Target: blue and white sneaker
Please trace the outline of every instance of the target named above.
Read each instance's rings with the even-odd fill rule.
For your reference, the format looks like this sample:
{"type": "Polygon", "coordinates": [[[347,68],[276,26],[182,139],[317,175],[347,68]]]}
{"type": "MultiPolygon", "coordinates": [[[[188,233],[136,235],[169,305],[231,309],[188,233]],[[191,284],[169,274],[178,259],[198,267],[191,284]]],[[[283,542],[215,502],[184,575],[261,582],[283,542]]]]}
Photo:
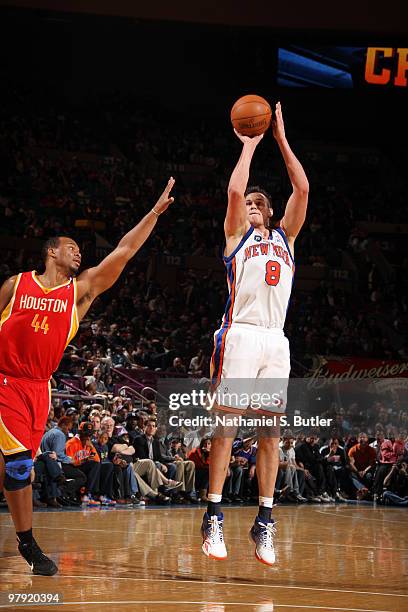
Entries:
{"type": "Polygon", "coordinates": [[[227,552],[223,535],[223,513],[216,515],[210,516],[206,512],[203,517],[203,522],[201,527],[201,531],[203,539],[202,550],[207,557],[218,560],[222,560],[227,558],[227,552]]]}
{"type": "Polygon", "coordinates": [[[274,535],[276,535],[276,529],[274,521],[267,523],[265,523],[257,516],[253,525],[249,533],[250,540],[255,543],[255,557],[261,562],[271,567],[275,562],[275,554],[273,540],[274,535]]]}

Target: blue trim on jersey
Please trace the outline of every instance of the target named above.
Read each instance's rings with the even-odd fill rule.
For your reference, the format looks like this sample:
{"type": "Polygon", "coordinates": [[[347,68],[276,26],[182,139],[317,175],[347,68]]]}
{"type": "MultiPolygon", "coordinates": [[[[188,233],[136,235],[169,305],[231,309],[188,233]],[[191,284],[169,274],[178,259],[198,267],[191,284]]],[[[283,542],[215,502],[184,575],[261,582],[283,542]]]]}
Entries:
{"type": "Polygon", "coordinates": [[[295,262],[288,244],[287,238],[282,228],[274,228],[274,230],[278,232],[280,234],[284,241],[289,253],[289,255],[291,259],[293,264],[295,264],[295,262]]]}
{"type": "Polygon", "coordinates": [[[227,263],[231,262],[231,261],[239,250],[240,250],[243,245],[248,238],[253,232],[255,228],[251,226],[244,236],[242,238],[240,242],[235,249],[231,255],[227,256],[223,256],[224,262],[227,263]]]}
{"type": "Polygon", "coordinates": [[[212,379],[212,384],[215,384],[220,374],[219,369],[220,371],[221,350],[224,337],[230,327],[232,319],[232,309],[233,311],[232,298],[233,289],[235,281],[233,266],[231,262],[224,262],[226,267],[229,284],[229,292],[224,311],[224,319],[222,325],[217,334],[215,341],[215,345],[213,355],[213,363],[214,367],[212,379]]]}
{"type": "Polygon", "coordinates": [[[214,366],[212,380],[212,385],[216,384],[218,377],[220,365],[221,349],[224,334],[227,333],[228,325],[223,325],[220,329],[218,333],[216,338],[214,351],[213,362],[214,366]]]}
{"type": "MultiPolygon", "coordinates": [[[[233,267],[231,262],[225,262],[226,269],[229,282],[229,293],[225,307],[224,312],[225,317],[223,325],[229,322],[229,312],[231,305],[232,293],[232,289],[234,280],[233,267]]],[[[232,318],[232,311],[231,313],[231,320],[232,318]]]]}

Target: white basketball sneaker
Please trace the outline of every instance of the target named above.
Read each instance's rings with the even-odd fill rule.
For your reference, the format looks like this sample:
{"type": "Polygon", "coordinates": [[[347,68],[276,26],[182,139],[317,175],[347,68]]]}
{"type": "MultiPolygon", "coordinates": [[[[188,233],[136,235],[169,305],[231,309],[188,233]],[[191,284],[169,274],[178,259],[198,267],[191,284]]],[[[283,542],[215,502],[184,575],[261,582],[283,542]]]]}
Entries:
{"type": "Polygon", "coordinates": [[[271,567],[275,562],[275,553],[274,549],[273,538],[276,534],[275,521],[271,522],[265,523],[257,516],[249,534],[250,539],[255,543],[255,557],[261,562],[271,567]]]}
{"type": "Polygon", "coordinates": [[[210,516],[205,512],[203,519],[201,530],[203,538],[202,550],[207,557],[218,560],[222,560],[227,558],[227,552],[223,535],[223,513],[216,515],[210,516]]]}

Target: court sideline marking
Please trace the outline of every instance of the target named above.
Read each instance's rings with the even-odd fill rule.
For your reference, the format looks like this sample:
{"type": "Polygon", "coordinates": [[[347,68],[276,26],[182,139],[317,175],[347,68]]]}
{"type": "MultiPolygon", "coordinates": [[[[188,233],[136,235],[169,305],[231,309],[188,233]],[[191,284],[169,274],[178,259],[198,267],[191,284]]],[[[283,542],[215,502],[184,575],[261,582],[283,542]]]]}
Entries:
{"type": "MultiPolygon", "coordinates": [[[[251,583],[247,583],[212,581],[198,580],[193,583],[200,585],[205,584],[226,586],[241,586],[255,588],[276,588],[298,590],[317,591],[343,593],[390,597],[397,597],[408,598],[408,594],[404,594],[377,592],[351,590],[343,589],[335,589],[316,587],[306,587],[290,585],[279,585],[251,583]]],[[[73,578],[87,580],[126,580],[148,582],[154,582],[187,583],[191,585],[192,581],[188,579],[177,578],[173,579],[159,578],[153,578],[151,577],[145,578],[109,576],[71,575],[61,574],[55,578],[73,578]]],[[[27,573],[15,572],[3,572],[2,575],[19,575],[27,577],[27,573]]],[[[42,576],[30,575],[30,578],[37,578],[42,576]]]]}
{"type": "Polygon", "coordinates": [[[372,518],[355,516],[355,515],[351,516],[347,514],[342,514],[338,511],[334,514],[331,515],[326,511],[315,509],[315,512],[322,514],[326,516],[331,516],[334,518],[338,517],[343,518],[347,518],[350,520],[356,520],[373,521],[385,523],[398,524],[406,524],[405,521],[399,521],[389,520],[378,518],[372,518]]]}
{"type": "MultiPolygon", "coordinates": [[[[276,543],[289,544],[295,544],[315,546],[317,545],[326,546],[352,548],[373,549],[377,549],[379,548],[378,544],[368,545],[346,544],[340,544],[321,541],[308,541],[286,540],[276,539],[276,543]]],[[[64,531],[80,531],[101,532],[105,532],[105,529],[85,528],[73,528],[42,526],[35,526],[35,529],[63,530],[64,531]]],[[[408,548],[385,547],[381,547],[381,550],[399,551],[404,552],[408,551],[408,548]]],[[[157,535],[157,532],[139,531],[136,530],[131,533],[139,534],[157,535]]],[[[175,534],[166,532],[159,535],[175,537],[176,536],[186,538],[181,534],[175,534]]],[[[246,541],[246,538],[240,538],[228,537],[228,541],[246,541]]],[[[120,533],[129,534],[128,530],[114,530],[109,533],[120,533]]],[[[198,539],[203,539],[198,535],[191,535],[198,539]]]]}
{"type": "MultiPolygon", "coordinates": [[[[172,600],[172,604],[181,605],[179,604],[198,605],[207,605],[246,606],[257,607],[272,606],[268,609],[272,612],[275,608],[284,608],[329,610],[343,612],[392,612],[387,610],[352,608],[343,608],[322,606],[306,605],[284,604],[257,603],[241,602],[217,602],[195,601],[176,601],[172,600]]],[[[135,600],[126,600],[108,601],[105,600],[101,601],[86,601],[62,602],[63,607],[70,605],[74,606],[103,605],[141,604],[158,605],[169,604],[169,601],[135,600]]],[[[8,609],[25,607],[30,608],[39,604],[19,604],[21,605],[8,607],[8,609]]],[[[8,605],[0,605],[0,608],[6,608],[8,605]]]]}

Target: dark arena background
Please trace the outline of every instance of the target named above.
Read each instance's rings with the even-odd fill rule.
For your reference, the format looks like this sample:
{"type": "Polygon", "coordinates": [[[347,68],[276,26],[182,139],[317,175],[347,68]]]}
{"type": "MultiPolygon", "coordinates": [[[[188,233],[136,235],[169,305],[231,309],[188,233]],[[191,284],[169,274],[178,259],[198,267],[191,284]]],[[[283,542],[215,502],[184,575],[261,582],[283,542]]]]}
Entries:
{"type": "MultiPolygon", "coordinates": [[[[89,2],[0,2],[0,283],[23,270],[43,271],[41,247],[51,236],[66,235],[76,240],[82,252],[82,270],[98,263],[156,202],[170,175],[175,178],[174,202],[114,286],[93,303],[52,378],[52,403],[44,436],[66,415],[74,421],[68,440],[84,421],[91,421],[102,462],[116,464],[110,488],[93,500],[85,472],[65,473],[63,463],[51,459],[43,443],[34,463],[33,503],[35,537],[60,569],[54,577],[34,576],[17,551],[13,525],[4,496],[0,491],[0,608],[58,609],[205,612],[296,610],[399,612],[408,610],[408,470],[408,325],[407,188],[408,31],[405,4],[356,3],[332,9],[330,18],[322,7],[268,6],[264,3],[171,3],[89,2]],[[221,255],[228,180],[242,149],[231,128],[230,109],[239,96],[252,93],[282,104],[287,139],[305,169],[310,187],[307,218],[295,246],[296,270],[285,330],[292,351],[287,424],[281,431],[281,459],[274,499],[276,563],[271,568],[257,562],[246,532],[257,505],[256,440],[252,430],[243,428],[235,442],[223,494],[228,560],[214,562],[201,553],[200,525],[208,488],[208,455],[212,432],[201,421],[181,422],[197,414],[189,404],[176,411],[169,403],[168,389],[183,391],[208,380],[214,333],[219,327],[228,292],[221,255]],[[137,440],[151,418],[168,478],[178,480],[177,458],[185,460],[182,488],[171,482],[156,489],[148,476],[131,480],[139,456],[137,440]],[[355,473],[349,459],[364,432],[374,457],[355,473]],[[287,447],[295,450],[297,479],[288,481],[287,447]],[[123,451],[104,453],[101,430],[118,443],[123,451]],[[303,471],[310,450],[309,471],[303,471]]],[[[282,212],[292,188],[281,155],[270,129],[256,150],[249,181],[270,191],[275,209],[282,212]]]]}

